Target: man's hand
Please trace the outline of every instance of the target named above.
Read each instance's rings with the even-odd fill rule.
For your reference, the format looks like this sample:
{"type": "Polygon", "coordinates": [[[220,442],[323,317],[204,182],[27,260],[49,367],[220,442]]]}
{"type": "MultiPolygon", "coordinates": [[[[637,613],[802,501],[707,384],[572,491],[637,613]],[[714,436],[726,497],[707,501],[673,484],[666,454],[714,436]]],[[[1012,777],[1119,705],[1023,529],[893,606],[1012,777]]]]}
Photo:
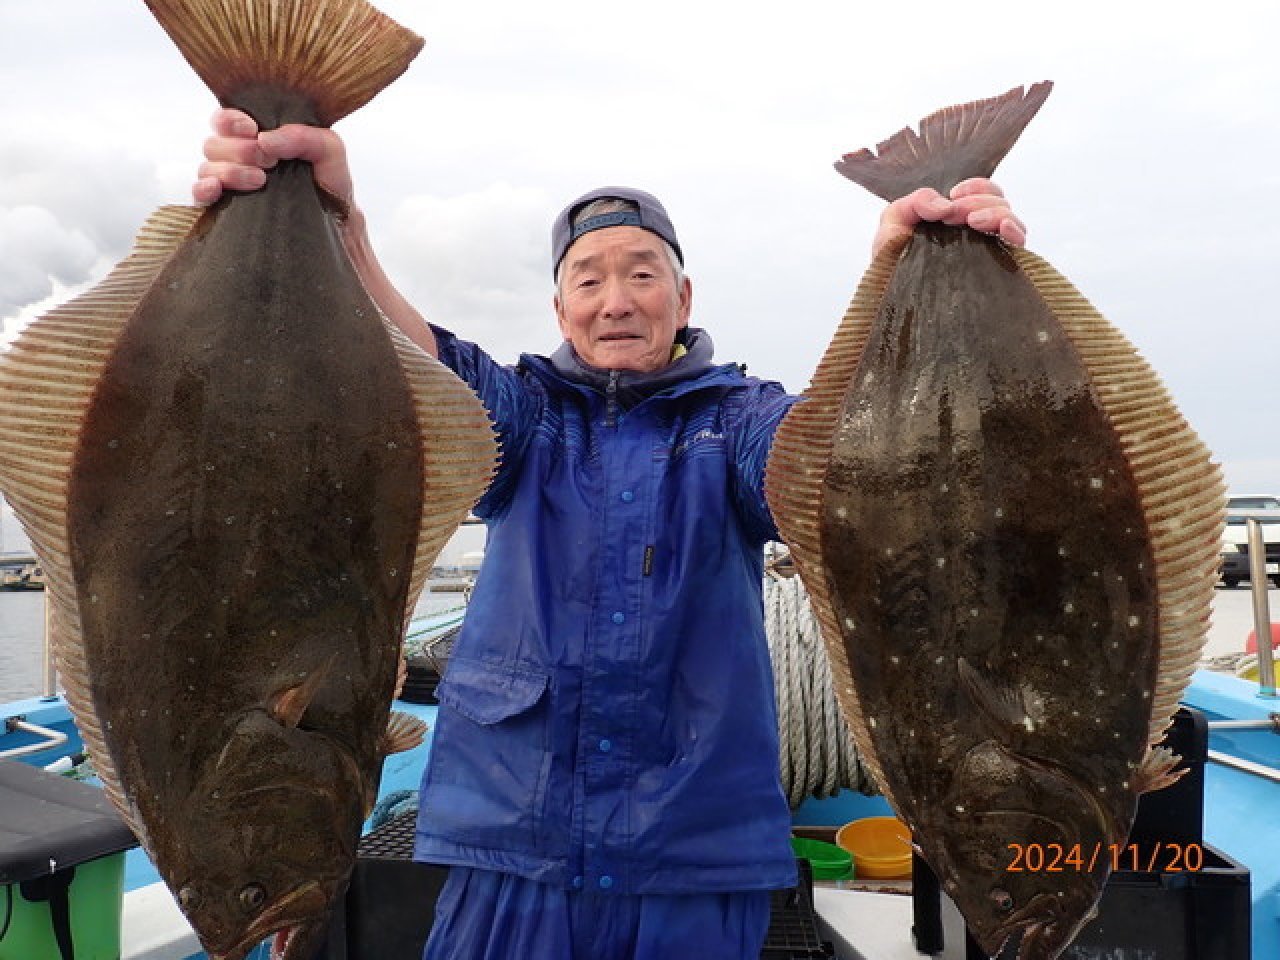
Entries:
{"type": "Polygon", "coordinates": [[[216,112],[212,119],[214,133],[204,144],[205,162],[198,168],[198,178],[191,190],[196,204],[209,205],[216,201],[225,190],[254,191],[266,185],[266,171],[283,159],[300,159],[311,163],[317,184],[335,199],[344,213],[351,210],[353,193],[352,180],[347,164],[344,145],[338,135],[330,129],[293,124],[260,133],[254,120],[239,110],[225,108],[216,112]]]}
{"type": "Polygon", "coordinates": [[[931,188],[923,187],[889,204],[882,214],[872,247],[873,258],[891,241],[910,234],[918,223],[926,221],[958,226],[967,226],[978,231],[997,235],[1009,245],[1020,246],[1025,244],[1026,228],[1014,214],[1001,189],[989,179],[974,178],[960,182],[952,190],[948,199],[931,188]]]}

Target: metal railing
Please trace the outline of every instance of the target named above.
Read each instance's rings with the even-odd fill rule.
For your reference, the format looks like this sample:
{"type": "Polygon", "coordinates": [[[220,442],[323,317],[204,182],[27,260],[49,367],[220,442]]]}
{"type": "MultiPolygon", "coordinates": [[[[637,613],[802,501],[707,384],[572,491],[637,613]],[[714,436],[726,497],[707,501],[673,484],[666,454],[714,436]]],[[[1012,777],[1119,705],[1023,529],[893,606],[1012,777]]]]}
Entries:
{"type": "Polygon", "coordinates": [[[28,722],[22,717],[10,717],[5,720],[5,733],[20,731],[43,737],[43,740],[23,746],[0,751],[0,759],[10,759],[39,752],[63,745],[69,741],[68,735],[59,731],[28,722]]]}
{"type": "Polygon", "coordinates": [[[1277,698],[1274,661],[1272,649],[1270,617],[1267,590],[1269,579],[1266,569],[1266,552],[1261,523],[1254,517],[1246,520],[1250,563],[1250,582],[1253,604],[1256,644],[1259,669],[1259,697],[1277,698]]]}

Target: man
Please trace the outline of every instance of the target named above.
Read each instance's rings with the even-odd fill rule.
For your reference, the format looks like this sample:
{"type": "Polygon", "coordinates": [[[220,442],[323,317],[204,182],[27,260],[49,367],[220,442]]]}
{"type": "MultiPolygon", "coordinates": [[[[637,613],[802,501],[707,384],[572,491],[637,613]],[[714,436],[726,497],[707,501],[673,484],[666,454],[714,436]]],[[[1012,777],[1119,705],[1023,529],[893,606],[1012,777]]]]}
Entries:
{"type": "MultiPolygon", "coordinates": [[[[260,134],[248,116],[219,110],[194,197],[209,204],[225,190],[257,190],[277,159],[299,158],[313,163],[317,182],[346,208],[343,241],[371,296],[398,327],[472,386],[493,416],[502,449],[501,469],[475,511],[490,527],[486,558],[439,697],[438,731],[423,782],[416,856],[451,866],[425,960],[581,960],[758,958],[769,920],[769,890],[794,883],[788,811],[778,780],[776,724],[761,605],[762,545],[777,534],[763,495],[763,472],[774,430],[796,398],[730,364],[715,365],[709,334],[689,326],[693,294],[674,227],[657,198],[630,188],[602,188],[572,202],[553,223],[554,306],[564,343],[548,357],[525,354],[516,367],[500,367],[478,347],[426,322],[395,289],[372,253],[339,138],[330,131],[294,126],[260,134]]],[[[924,219],[967,225],[1022,244],[1025,231],[990,181],[968,181],[945,199],[926,189],[888,205],[875,239],[875,250],[924,219]]]]}

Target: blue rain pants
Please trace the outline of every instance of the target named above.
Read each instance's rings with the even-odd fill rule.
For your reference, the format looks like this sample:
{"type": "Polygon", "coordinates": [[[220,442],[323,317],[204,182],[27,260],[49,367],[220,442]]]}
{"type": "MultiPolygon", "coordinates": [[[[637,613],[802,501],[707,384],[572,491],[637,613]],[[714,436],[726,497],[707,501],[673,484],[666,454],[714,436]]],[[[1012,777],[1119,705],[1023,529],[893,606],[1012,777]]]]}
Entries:
{"type": "Polygon", "coordinates": [[[593,891],[568,890],[509,874],[452,866],[437,903],[435,920],[422,960],[759,960],[767,932],[770,912],[769,891],[665,895],[610,895],[593,891]]]}

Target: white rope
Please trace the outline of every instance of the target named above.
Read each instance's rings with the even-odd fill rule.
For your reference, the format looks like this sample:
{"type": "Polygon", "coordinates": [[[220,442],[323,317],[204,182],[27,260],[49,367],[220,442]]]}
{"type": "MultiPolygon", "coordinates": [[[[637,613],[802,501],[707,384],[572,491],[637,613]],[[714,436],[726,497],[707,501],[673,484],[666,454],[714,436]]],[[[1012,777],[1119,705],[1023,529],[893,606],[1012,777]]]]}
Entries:
{"type": "Polygon", "coordinates": [[[765,623],[773,669],[778,714],[781,781],[792,809],[798,808],[808,795],[827,799],[846,787],[869,794],[876,791],[860,760],[836,702],[829,663],[817,623],[799,578],[770,575],[764,581],[765,623]]]}

